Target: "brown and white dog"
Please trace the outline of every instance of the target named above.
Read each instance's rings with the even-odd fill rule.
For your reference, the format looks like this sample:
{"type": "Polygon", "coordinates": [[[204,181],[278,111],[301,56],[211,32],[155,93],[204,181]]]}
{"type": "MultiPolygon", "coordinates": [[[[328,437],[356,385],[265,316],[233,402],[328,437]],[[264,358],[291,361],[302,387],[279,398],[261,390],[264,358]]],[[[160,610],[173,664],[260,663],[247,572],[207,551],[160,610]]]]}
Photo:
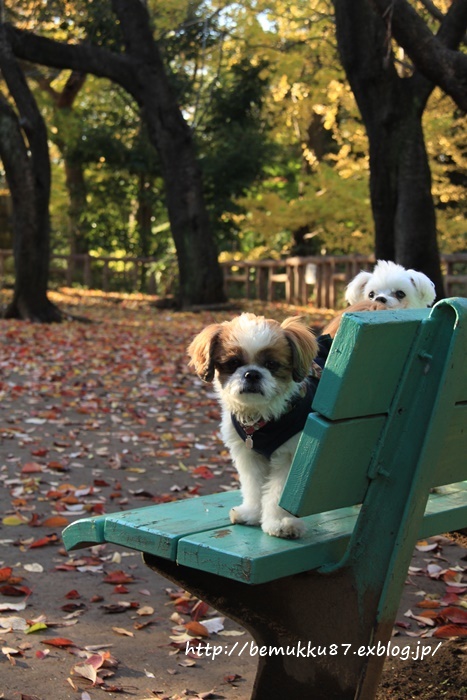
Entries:
{"type": "Polygon", "coordinates": [[[313,360],[317,353],[317,342],[308,327],[297,317],[289,318],[282,323],[249,313],[245,313],[229,321],[210,325],[194,338],[188,349],[191,360],[190,364],[204,381],[213,383],[222,409],[221,436],[239,473],[243,503],[230,511],[231,522],[262,526],[263,531],[272,536],[287,538],[298,538],[304,533],[302,521],[283,510],[278,503],[317,385],[317,378],[310,375],[313,360]]]}

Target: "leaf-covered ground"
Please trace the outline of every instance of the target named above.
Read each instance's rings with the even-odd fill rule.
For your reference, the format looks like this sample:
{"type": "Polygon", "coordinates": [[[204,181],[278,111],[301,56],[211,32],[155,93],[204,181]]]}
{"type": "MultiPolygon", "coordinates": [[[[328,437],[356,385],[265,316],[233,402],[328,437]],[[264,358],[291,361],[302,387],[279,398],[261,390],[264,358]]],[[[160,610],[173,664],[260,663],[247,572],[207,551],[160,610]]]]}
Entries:
{"type": "MultiPolygon", "coordinates": [[[[0,320],[0,696],[12,700],[69,700],[121,695],[135,698],[222,697],[243,700],[250,696],[256,660],[248,655],[220,655],[215,660],[185,654],[186,639],[228,646],[251,639],[243,630],[149,571],[136,553],[109,545],[67,554],[61,542],[62,527],[78,517],[130,508],[237,487],[236,475],[218,435],[219,410],[210,388],[201,384],[187,367],[186,347],[194,335],[208,323],[232,317],[236,310],[184,314],[155,308],[148,298],[63,291],[52,299],[76,315],[88,317],[93,323],[68,322],[49,326],[0,320]]],[[[444,643],[435,656],[421,661],[389,659],[378,700],[466,698],[467,684],[462,637],[467,634],[467,581],[463,548],[443,539],[420,545],[416,552],[396,625],[398,644],[444,643]]],[[[305,313],[310,324],[318,327],[331,317],[330,312],[248,302],[239,306],[280,319],[290,314],[305,313]]]]}

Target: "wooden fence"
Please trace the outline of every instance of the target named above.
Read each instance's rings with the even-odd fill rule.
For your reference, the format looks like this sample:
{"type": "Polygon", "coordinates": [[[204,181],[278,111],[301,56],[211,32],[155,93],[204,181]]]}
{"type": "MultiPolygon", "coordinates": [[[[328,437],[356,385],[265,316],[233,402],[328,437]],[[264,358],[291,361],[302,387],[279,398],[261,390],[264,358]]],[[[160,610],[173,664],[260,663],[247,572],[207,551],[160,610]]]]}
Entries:
{"type": "MultiPolygon", "coordinates": [[[[311,303],[320,308],[338,308],[342,303],[343,292],[346,285],[361,269],[371,269],[374,263],[374,256],[345,255],[341,256],[324,256],[292,257],[282,260],[234,261],[221,263],[227,297],[268,300],[283,300],[290,304],[303,305],[311,303]]],[[[100,289],[104,291],[143,291],[149,294],[157,294],[157,289],[154,270],[156,259],[131,257],[119,258],[113,256],[99,257],[83,254],[79,255],[51,255],[51,279],[54,284],[71,286],[79,284],[91,289],[100,289]]],[[[445,287],[447,296],[467,296],[467,253],[442,255],[442,261],[445,287]]],[[[0,250],[0,286],[13,279],[13,254],[11,250],[0,250]]]]}
{"type": "MultiPolygon", "coordinates": [[[[222,263],[227,296],[234,294],[246,298],[254,298],[271,301],[280,298],[291,304],[306,305],[311,302],[318,308],[337,308],[342,305],[344,289],[350,280],[362,269],[371,269],[375,261],[374,256],[346,255],[342,256],[326,256],[292,257],[281,261],[265,260],[222,263]]],[[[467,254],[442,255],[443,276],[447,296],[467,296],[467,254]]]]}
{"type": "MultiPolygon", "coordinates": [[[[63,255],[52,254],[50,264],[50,279],[52,284],[72,286],[76,284],[80,284],[89,289],[100,289],[106,292],[113,291],[144,291],[149,294],[156,294],[156,285],[154,267],[157,259],[151,258],[105,256],[99,257],[86,254],[63,255]]],[[[6,281],[13,277],[13,250],[0,249],[0,286],[4,286],[6,281]]]]}

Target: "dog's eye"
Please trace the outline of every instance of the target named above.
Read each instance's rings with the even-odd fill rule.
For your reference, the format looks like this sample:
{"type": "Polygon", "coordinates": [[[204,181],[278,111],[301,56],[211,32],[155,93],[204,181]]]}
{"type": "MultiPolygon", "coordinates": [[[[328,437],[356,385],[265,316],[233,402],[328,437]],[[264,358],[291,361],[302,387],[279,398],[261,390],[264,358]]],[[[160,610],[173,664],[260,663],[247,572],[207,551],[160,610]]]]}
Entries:
{"type": "Polygon", "coordinates": [[[399,300],[401,300],[405,298],[406,296],[406,294],[401,290],[399,290],[395,292],[395,297],[399,300]]]}
{"type": "Polygon", "coordinates": [[[263,366],[271,372],[275,372],[281,367],[280,363],[274,360],[266,360],[263,366]]]}
{"type": "Polygon", "coordinates": [[[375,297],[375,293],[374,291],[370,291],[368,295],[370,299],[373,299],[375,297]]]}
{"type": "Polygon", "coordinates": [[[238,358],[234,358],[236,357],[218,363],[218,370],[223,373],[232,374],[242,365],[242,361],[238,358]]]}

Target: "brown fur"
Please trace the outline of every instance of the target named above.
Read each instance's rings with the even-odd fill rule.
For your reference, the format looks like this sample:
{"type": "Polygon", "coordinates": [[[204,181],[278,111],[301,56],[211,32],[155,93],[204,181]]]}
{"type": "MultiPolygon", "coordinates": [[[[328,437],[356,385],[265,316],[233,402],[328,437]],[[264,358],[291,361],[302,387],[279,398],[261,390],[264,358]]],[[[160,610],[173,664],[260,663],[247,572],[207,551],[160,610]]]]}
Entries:
{"type": "Polygon", "coordinates": [[[292,349],[293,367],[293,377],[295,381],[301,381],[308,375],[312,361],[316,356],[318,352],[318,346],[315,338],[310,330],[299,317],[289,317],[282,322],[281,327],[283,329],[292,349]]]}
{"type": "Polygon", "coordinates": [[[349,306],[340,312],[338,314],[335,318],[330,321],[322,331],[323,335],[328,334],[334,338],[340,325],[344,313],[352,312],[373,311],[382,311],[387,310],[387,307],[381,303],[369,300],[364,300],[349,306]]]}
{"type": "MultiPolygon", "coordinates": [[[[292,366],[293,380],[302,381],[307,375],[313,359],[317,353],[318,349],[316,340],[309,329],[300,318],[296,317],[286,318],[281,325],[277,321],[270,319],[265,320],[277,331],[277,340],[269,347],[278,361],[285,365],[292,366]]],[[[238,355],[238,344],[230,339],[231,331],[235,326],[236,318],[231,321],[209,325],[197,335],[187,349],[191,359],[189,365],[194,368],[199,377],[208,383],[213,380],[216,362],[222,362],[232,356],[238,355]]],[[[250,319],[254,321],[254,314],[246,314],[250,319]]],[[[260,316],[258,320],[265,321],[260,316]]]]}

